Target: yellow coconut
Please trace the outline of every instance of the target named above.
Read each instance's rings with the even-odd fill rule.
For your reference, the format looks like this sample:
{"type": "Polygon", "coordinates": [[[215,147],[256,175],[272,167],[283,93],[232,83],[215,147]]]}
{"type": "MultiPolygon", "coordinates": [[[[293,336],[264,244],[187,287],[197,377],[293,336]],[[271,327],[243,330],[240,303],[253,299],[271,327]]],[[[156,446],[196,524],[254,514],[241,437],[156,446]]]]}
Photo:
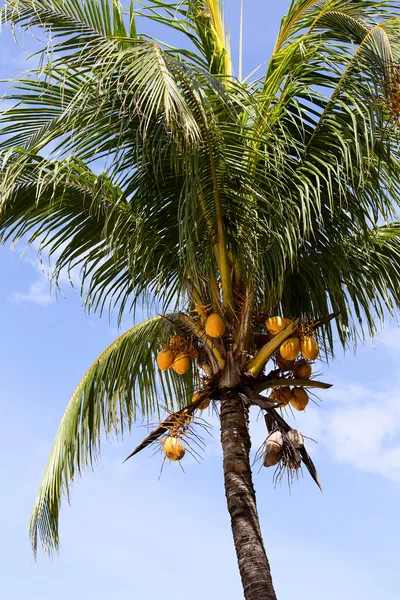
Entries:
{"type": "Polygon", "coordinates": [[[182,375],[186,373],[188,370],[190,366],[190,360],[188,356],[184,353],[179,353],[175,358],[173,364],[172,362],[172,367],[175,372],[182,375]]]}
{"type": "Polygon", "coordinates": [[[219,315],[214,313],[210,315],[207,319],[205,327],[206,333],[209,337],[214,338],[220,338],[224,335],[226,327],[224,321],[219,315]]]}
{"type": "Polygon", "coordinates": [[[163,450],[165,455],[169,460],[174,461],[180,461],[184,457],[185,453],[185,449],[184,445],[181,440],[175,437],[168,437],[165,441],[163,446],[163,450]]]}
{"type": "Polygon", "coordinates": [[[300,343],[298,337],[290,337],[281,344],[279,351],[281,356],[286,360],[292,360],[296,359],[299,353],[300,347],[300,343]]]}
{"type": "Polygon", "coordinates": [[[275,389],[272,395],[272,397],[281,403],[279,408],[282,408],[288,405],[291,399],[292,394],[291,391],[290,387],[284,386],[285,387],[281,387],[275,388],[275,389]]]}
{"type": "Polygon", "coordinates": [[[309,401],[308,395],[306,391],[302,388],[293,388],[290,403],[296,410],[301,411],[305,409],[309,401]]]}
{"type": "Polygon", "coordinates": [[[165,371],[169,369],[174,361],[174,353],[170,350],[165,350],[161,352],[160,352],[157,357],[157,363],[159,368],[163,371],[165,371]]]}
{"type": "Polygon", "coordinates": [[[276,361],[277,365],[281,370],[282,371],[288,371],[292,370],[293,366],[294,366],[295,362],[294,360],[287,360],[283,358],[279,352],[278,352],[276,356],[276,361]]]}
{"type": "Polygon", "coordinates": [[[176,352],[180,351],[182,347],[185,343],[185,338],[181,336],[173,336],[170,340],[169,344],[171,349],[176,352]]]}
{"type": "Polygon", "coordinates": [[[301,338],[300,347],[301,353],[303,357],[309,360],[316,360],[319,354],[319,347],[317,342],[310,336],[305,336],[301,338]]]}
{"type": "Polygon", "coordinates": [[[275,316],[269,318],[266,322],[266,327],[268,331],[271,335],[275,336],[294,322],[290,319],[279,316],[275,316]]]}
{"type": "Polygon", "coordinates": [[[266,327],[269,332],[273,335],[276,335],[286,328],[286,320],[284,317],[278,316],[273,316],[275,317],[270,317],[266,322],[266,327]]]}
{"type": "Polygon", "coordinates": [[[311,364],[305,361],[306,360],[301,360],[296,363],[294,369],[293,367],[293,372],[296,378],[303,379],[309,379],[311,375],[312,371],[312,369],[311,364]]]}

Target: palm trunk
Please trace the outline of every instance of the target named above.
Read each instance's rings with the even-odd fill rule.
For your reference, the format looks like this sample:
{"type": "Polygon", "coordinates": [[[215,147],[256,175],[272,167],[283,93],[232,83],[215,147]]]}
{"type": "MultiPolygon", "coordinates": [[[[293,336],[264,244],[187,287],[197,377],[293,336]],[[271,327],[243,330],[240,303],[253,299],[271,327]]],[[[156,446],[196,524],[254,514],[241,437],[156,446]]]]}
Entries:
{"type": "Polygon", "coordinates": [[[231,518],[231,524],[240,572],[246,600],[277,600],[272,581],[269,564],[264,547],[260,527],[249,457],[251,445],[248,427],[248,411],[244,406],[240,398],[232,394],[224,397],[221,402],[221,439],[223,451],[223,457],[224,479],[228,508],[231,518]]]}

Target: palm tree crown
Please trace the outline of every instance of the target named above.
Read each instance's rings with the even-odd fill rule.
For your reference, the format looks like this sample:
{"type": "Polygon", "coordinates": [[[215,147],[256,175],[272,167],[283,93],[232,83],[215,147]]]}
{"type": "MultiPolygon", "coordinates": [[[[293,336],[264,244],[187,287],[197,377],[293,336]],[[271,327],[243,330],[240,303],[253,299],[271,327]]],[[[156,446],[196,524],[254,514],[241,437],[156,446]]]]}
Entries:
{"type": "Polygon", "coordinates": [[[219,0],[149,1],[141,6],[123,8],[117,0],[8,0],[0,14],[0,20],[22,29],[37,27],[51,39],[42,54],[40,66],[14,82],[7,96],[14,106],[1,114],[0,231],[3,242],[29,234],[29,241],[40,240],[40,251],[55,256],[54,282],[62,270],[80,267],[86,307],[89,311],[117,310],[120,317],[143,301],[160,314],[120,336],[93,364],[74,393],[61,423],[32,517],[31,530],[35,552],[39,535],[47,552],[58,548],[58,517],[62,491],[68,495],[71,479],[91,462],[99,446],[101,430],[120,431],[132,425],[138,408],[150,417],[162,407],[172,411],[186,408],[196,389],[206,390],[198,403],[217,386],[231,356],[242,372],[255,376],[259,392],[266,386],[262,367],[278,345],[259,356],[253,332],[260,333],[266,317],[276,313],[313,322],[333,312],[336,320],[324,320],[317,332],[325,354],[333,353],[333,330],[345,347],[364,333],[374,334],[378,322],[398,306],[400,298],[400,225],[396,222],[400,195],[399,129],[400,115],[400,26],[398,2],[363,0],[293,0],[281,26],[267,69],[258,79],[240,81],[235,77],[219,0]],[[197,358],[183,377],[157,368],[155,357],[173,334],[191,335],[197,358]],[[185,43],[177,49],[138,32],[144,18],[177,30],[185,43]],[[209,312],[220,313],[228,328],[224,343],[204,341],[204,322],[209,312]]]}

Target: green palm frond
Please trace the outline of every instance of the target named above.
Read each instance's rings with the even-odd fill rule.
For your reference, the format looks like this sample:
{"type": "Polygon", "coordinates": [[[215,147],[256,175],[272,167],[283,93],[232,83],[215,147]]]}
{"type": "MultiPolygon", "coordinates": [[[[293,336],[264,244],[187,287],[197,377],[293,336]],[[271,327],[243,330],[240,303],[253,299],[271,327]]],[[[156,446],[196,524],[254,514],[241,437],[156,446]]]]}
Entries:
{"type": "MultiPolygon", "coordinates": [[[[5,157],[0,185],[0,240],[3,244],[8,240],[17,241],[28,234],[28,242],[40,241],[39,252],[45,252],[56,259],[51,276],[56,286],[61,272],[81,269],[82,290],[88,310],[103,310],[105,306],[118,309],[121,318],[125,308],[133,308],[138,298],[161,302],[166,306],[170,304],[173,296],[181,293],[183,273],[178,248],[178,227],[165,231],[166,220],[171,219],[171,206],[160,207],[159,218],[144,213],[140,204],[129,202],[118,186],[105,174],[95,175],[83,162],[76,160],[48,161],[38,156],[21,151],[5,157]]],[[[147,193],[157,193],[153,186],[147,193]]]]}
{"type": "Polygon", "coordinates": [[[197,0],[186,2],[188,9],[187,17],[194,23],[202,43],[203,51],[210,67],[212,73],[228,76],[232,76],[232,64],[231,60],[228,36],[225,28],[223,11],[220,0],[197,0]]]}
{"type": "MultiPolygon", "coordinates": [[[[397,222],[380,227],[376,227],[365,234],[356,234],[351,238],[337,238],[336,242],[322,239],[304,247],[299,253],[298,260],[292,271],[288,272],[283,287],[282,305],[287,314],[304,314],[315,320],[319,314],[327,314],[331,310],[338,311],[337,330],[344,345],[348,339],[356,340],[358,331],[366,324],[365,328],[371,336],[377,332],[377,322],[382,324],[387,310],[391,315],[400,305],[400,229],[397,222]]],[[[328,348],[333,349],[332,328],[328,325],[322,329],[328,348]]]]}
{"type": "Polygon", "coordinates": [[[396,0],[374,1],[376,0],[358,0],[355,2],[352,0],[293,0],[287,13],[282,21],[280,31],[277,38],[273,54],[277,53],[284,47],[290,44],[297,35],[304,32],[309,33],[321,19],[325,18],[327,14],[332,15],[341,15],[349,19],[353,18],[359,20],[361,19],[370,24],[380,20],[394,16],[398,16],[398,6],[396,0]]]}
{"type": "MultiPolygon", "coordinates": [[[[112,0],[105,2],[100,0],[35,0],[8,0],[6,4],[0,11],[0,24],[9,22],[15,27],[27,28],[38,27],[52,33],[54,39],[63,38],[68,40],[67,46],[69,50],[77,51],[93,44],[98,44],[101,39],[106,39],[123,37],[127,39],[128,35],[119,0],[112,0]]],[[[131,12],[131,24],[135,15],[131,12]]]]}
{"type": "MultiPolygon", "coordinates": [[[[155,354],[162,348],[161,341],[166,342],[172,326],[162,315],[143,322],[124,333],[101,354],[87,371],[74,393],[66,409],[57,433],[33,511],[29,528],[35,553],[40,539],[45,551],[50,553],[58,549],[58,531],[59,509],[63,493],[69,498],[71,484],[77,474],[81,474],[88,466],[93,466],[99,451],[102,431],[109,435],[113,433],[122,435],[126,427],[130,429],[138,410],[149,417],[160,414],[160,409],[173,410],[182,408],[188,404],[193,394],[193,376],[191,372],[183,377],[166,372],[162,374],[155,365],[155,354]],[[160,398],[160,388],[164,392],[160,398]]],[[[168,315],[169,320],[175,315],[168,315]]]]}
{"type": "Polygon", "coordinates": [[[178,2],[164,2],[160,0],[150,0],[139,13],[140,14],[178,31],[187,37],[204,60],[211,73],[228,78],[232,77],[232,63],[229,44],[229,39],[224,20],[223,3],[219,0],[185,0],[178,2]]]}

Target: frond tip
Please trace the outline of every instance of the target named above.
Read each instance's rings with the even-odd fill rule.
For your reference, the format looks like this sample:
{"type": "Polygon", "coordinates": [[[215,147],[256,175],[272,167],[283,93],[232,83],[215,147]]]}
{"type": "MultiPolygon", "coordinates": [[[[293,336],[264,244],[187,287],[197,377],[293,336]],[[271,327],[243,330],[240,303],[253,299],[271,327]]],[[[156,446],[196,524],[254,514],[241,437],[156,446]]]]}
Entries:
{"type": "MultiPolygon", "coordinates": [[[[59,542],[58,530],[60,505],[63,493],[69,500],[70,487],[76,473],[81,474],[87,467],[93,465],[99,450],[102,430],[109,434],[113,432],[122,434],[125,426],[130,427],[135,417],[137,407],[148,416],[158,411],[158,398],[157,389],[161,377],[155,366],[154,354],[160,347],[168,323],[164,317],[158,315],[130,329],[113,342],[95,361],[85,374],[69,402],[60,424],[30,520],[29,531],[35,556],[39,539],[46,554],[52,554],[58,550],[59,542]]],[[[179,406],[187,404],[187,398],[192,393],[191,384],[187,385],[185,378],[173,378],[168,374],[163,374],[166,379],[163,389],[170,397],[166,397],[164,404],[172,407],[176,397],[179,406]]]]}

